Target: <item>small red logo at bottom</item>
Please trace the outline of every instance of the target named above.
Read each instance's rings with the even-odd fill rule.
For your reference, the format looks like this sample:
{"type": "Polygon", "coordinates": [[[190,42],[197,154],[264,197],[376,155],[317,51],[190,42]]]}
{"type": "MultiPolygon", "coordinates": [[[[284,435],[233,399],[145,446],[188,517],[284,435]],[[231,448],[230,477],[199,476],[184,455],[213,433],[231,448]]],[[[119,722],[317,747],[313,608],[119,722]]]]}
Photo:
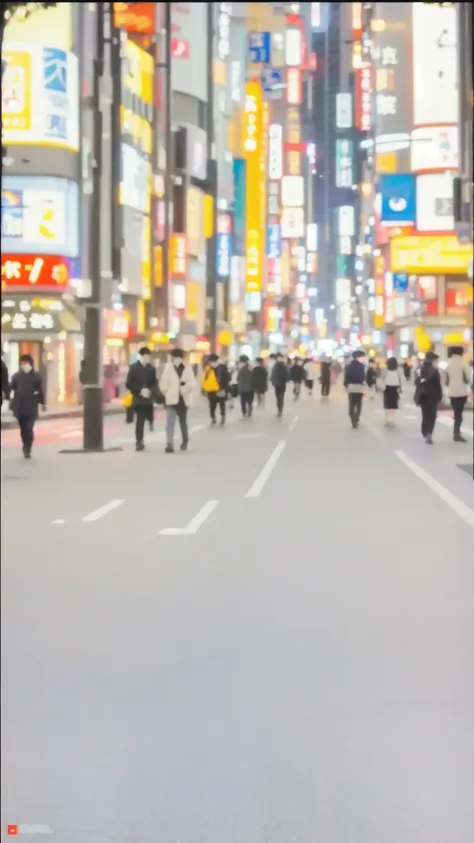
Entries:
{"type": "Polygon", "coordinates": [[[8,825],[7,828],[7,835],[10,836],[17,836],[18,834],[18,825],[8,825]]]}

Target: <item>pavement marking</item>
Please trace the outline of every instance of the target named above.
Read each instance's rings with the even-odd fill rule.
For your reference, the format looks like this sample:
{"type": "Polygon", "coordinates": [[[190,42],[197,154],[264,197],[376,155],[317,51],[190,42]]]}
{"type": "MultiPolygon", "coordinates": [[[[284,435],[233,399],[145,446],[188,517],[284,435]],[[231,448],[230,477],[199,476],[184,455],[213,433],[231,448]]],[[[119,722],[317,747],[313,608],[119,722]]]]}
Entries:
{"type": "Polygon", "coordinates": [[[451,491],[446,488],[434,478],[420,467],[417,463],[401,450],[396,450],[395,453],[400,460],[439,497],[469,526],[474,529],[474,511],[463,502],[456,497],[451,491]]]}
{"type": "Polygon", "coordinates": [[[299,416],[295,416],[290,423],[289,428],[290,431],[293,431],[295,427],[299,420],[299,416]]]}
{"type": "Polygon", "coordinates": [[[65,522],[65,520],[63,519],[56,519],[51,522],[51,525],[63,525],[65,522]]]}
{"type": "Polygon", "coordinates": [[[193,519],[188,524],[185,528],[165,528],[160,531],[160,535],[172,536],[195,535],[203,525],[218,505],[218,501],[214,500],[210,500],[205,504],[193,519]]]}
{"type": "Polygon", "coordinates": [[[116,499],[111,501],[89,514],[85,516],[82,520],[84,522],[94,522],[98,520],[113,511],[118,508],[125,503],[125,499],[116,499]]]}
{"type": "Polygon", "coordinates": [[[277,445],[254,482],[248,491],[245,495],[246,498],[255,498],[259,496],[273,471],[286,447],[286,441],[282,440],[277,445]]]}
{"type": "Polygon", "coordinates": [[[259,433],[238,433],[233,435],[234,440],[235,439],[248,440],[266,438],[267,434],[259,433]]]}
{"type": "MultiPolygon", "coordinates": [[[[443,425],[452,428],[453,426],[453,419],[444,417],[438,416],[436,421],[443,425]]],[[[462,434],[468,436],[473,437],[473,430],[463,426],[461,429],[462,434]]]]}

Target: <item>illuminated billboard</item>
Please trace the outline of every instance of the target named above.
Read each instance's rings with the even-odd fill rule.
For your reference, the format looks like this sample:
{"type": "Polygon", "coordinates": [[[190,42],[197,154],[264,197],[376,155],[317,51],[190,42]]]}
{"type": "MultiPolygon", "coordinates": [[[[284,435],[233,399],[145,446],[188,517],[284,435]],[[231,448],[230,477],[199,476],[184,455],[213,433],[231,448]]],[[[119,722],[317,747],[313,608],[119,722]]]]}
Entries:
{"type": "Polygon", "coordinates": [[[452,6],[417,3],[412,3],[413,36],[413,121],[415,126],[434,126],[457,124],[459,114],[458,101],[457,42],[456,9],[452,6]]]}
{"type": "Polygon", "coordinates": [[[243,125],[243,142],[246,164],[246,293],[262,292],[263,282],[264,232],[262,224],[262,209],[263,197],[261,187],[261,171],[263,148],[263,98],[261,85],[257,82],[251,80],[246,86],[245,107],[243,125]]]}

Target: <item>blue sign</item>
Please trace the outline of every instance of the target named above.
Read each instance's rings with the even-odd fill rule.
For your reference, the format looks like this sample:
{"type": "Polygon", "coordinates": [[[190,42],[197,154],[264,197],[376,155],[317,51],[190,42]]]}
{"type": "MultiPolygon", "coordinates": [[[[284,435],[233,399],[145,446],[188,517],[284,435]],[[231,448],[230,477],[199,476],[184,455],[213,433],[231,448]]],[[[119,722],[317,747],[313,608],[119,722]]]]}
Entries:
{"type": "Polygon", "coordinates": [[[246,252],[246,160],[238,158],[233,160],[234,194],[234,225],[233,229],[234,237],[234,254],[240,256],[245,256],[246,252]]]}
{"type": "Polygon", "coordinates": [[[261,76],[261,80],[262,86],[264,93],[268,94],[282,86],[282,76],[280,71],[269,68],[263,68],[261,76]]]}
{"type": "Polygon", "coordinates": [[[382,225],[396,226],[411,225],[415,224],[416,214],[416,183],[415,176],[411,174],[385,174],[380,176],[379,183],[379,191],[382,197],[381,220],[382,225]]]}
{"type": "Polygon", "coordinates": [[[256,63],[269,64],[271,55],[271,36],[270,32],[262,32],[255,31],[249,32],[248,41],[248,57],[250,63],[256,63]]]}
{"type": "Polygon", "coordinates": [[[392,278],[393,290],[396,292],[406,292],[408,288],[408,274],[402,273],[393,273],[392,278]]]}
{"type": "Polygon", "coordinates": [[[281,255],[281,241],[280,224],[271,224],[268,226],[267,253],[268,258],[273,259],[278,259],[281,255]]]}
{"type": "Polygon", "coordinates": [[[221,279],[230,277],[231,240],[231,234],[217,234],[217,245],[216,264],[217,276],[221,279]]]}
{"type": "Polygon", "coordinates": [[[1,195],[1,234],[2,238],[19,239],[23,238],[23,194],[21,190],[2,190],[1,195]]]}
{"type": "Polygon", "coordinates": [[[68,89],[68,60],[67,53],[57,48],[43,48],[43,81],[45,116],[45,135],[50,138],[54,138],[66,141],[68,133],[68,116],[70,111],[68,89]]]}

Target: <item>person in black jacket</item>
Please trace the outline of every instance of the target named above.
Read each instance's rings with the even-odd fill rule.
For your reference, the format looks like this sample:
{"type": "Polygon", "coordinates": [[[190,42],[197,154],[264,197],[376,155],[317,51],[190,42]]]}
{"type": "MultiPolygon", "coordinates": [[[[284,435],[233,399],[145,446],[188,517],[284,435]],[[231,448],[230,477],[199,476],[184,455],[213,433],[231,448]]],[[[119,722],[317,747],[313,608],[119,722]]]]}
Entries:
{"type": "Polygon", "coordinates": [[[214,367],[214,371],[219,388],[217,393],[213,394],[209,394],[210,407],[212,423],[216,424],[216,409],[219,407],[221,426],[224,426],[226,421],[226,405],[230,390],[230,375],[228,367],[225,361],[216,354],[211,354],[209,357],[209,363],[214,367]]]}
{"type": "Polygon", "coordinates": [[[150,415],[153,410],[153,403],[158,394],[157,376],[155,366],[151,363],[152,358],[150,348],[142,347],[139,352],[138,360],[130,366],[125,387],[132,395],[136,422],[135,427],[136,451],[144,451],[144,434],[145,422],[150,419],[150,415]]]}
{"type": "Polygon", "coordinates": [[[1,362],[1,388],[2,392],[1,399],[1,405],[3,405],[3,401],[9,399],[10,391],[9,375],[7,366],[2,357],[1,362]]]}
{"type": "Polygon", "coordinates": [[[330,394],[331,382],[331,360],[321,360],[320,373],[321,395],[323,397],[328,398],[330,394]]]}
{"type": "Polygon", "coordinates": [[[438,406],[442,399],[442,387],[439,369],[439,357],[433,352],[428,352],[422,364],[416,379],[415,399],[415,403],[420,407],[422,416],[421,432],[427,444],[433,445],[432,436],[436,422],[438,406]]]}
{"type": "Polygon", "coordinates": [[[300,358],[296,357],[293,364],[290,368],[289,375],[289,379],[293,384],[293,390],[294,400],[298,400],[301,392],[301,387],[304,381],[305,377],[305,371],[302,362],[300,358]]]}
{"type": "Polygon", "coordinates": [[[262,406],[264,404],[265,394],[268,388],[268,372],[264,364],[263,358],[258,357],[255,362],[255,365],[252,371],[252,388],[257,397],[257,402],[258,406],[262,406]]]}
{"type": "Polygon", "coordinates": [[[38,409],[41,404],[45,410],[45,402],[42,381],[40,374],[34,370],[33,361],[31,355],[25,354],[20,357],[20,370],[13,376],[9,392],[14,394],[11,403],[13,413],[19,424],[24,456],[28,460],[31,456],[32,447],[34,440],[34,426],[38,416],[38,409]]]}
{"type": "Polygon", "coordinates": [[[377,374],[376,361],[372,359],[369,362],[366,374],[366,381],[369,392],[370,398],[373,399],[375,398],[377,382],[378,372],[377,374]]]}
{"type": "Polygon", "coordinates": [[[286,389],[289,378],[289,371],[282,354],[277,354],[276,361],[272,367],[271,380],[275,393],[277,408],[278,419],[282,417],[286,389]]]}
{"type": "Polygon", "coordinates": [[[346,366],[344,374],[344,385],[348,392],[349,414],[353,428],[356,429],[359,425],[362,408],[365,380],[366,376],[364,363],[362,362],[365,355],[363,351],[354,351],[353,358],[350,363],[346,366]]]}

